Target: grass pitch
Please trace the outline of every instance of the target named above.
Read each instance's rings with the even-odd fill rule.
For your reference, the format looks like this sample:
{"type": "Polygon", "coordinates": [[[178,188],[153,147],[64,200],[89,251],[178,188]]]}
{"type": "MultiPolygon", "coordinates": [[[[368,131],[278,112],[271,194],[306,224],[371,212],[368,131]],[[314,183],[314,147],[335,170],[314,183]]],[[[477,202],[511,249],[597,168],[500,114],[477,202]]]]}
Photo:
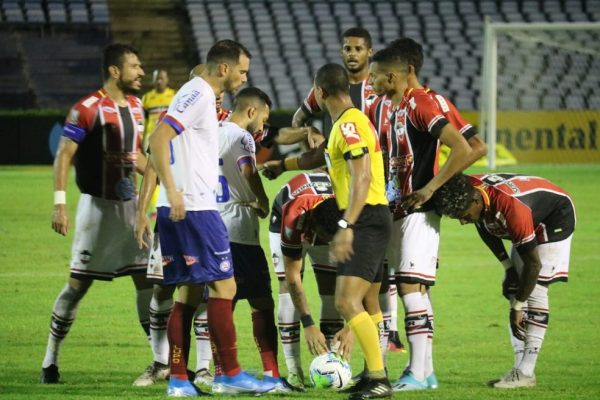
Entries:
{"type": "MultiPolygon", "coordinates": [[[[546,177],[567,190],[572,196],[577,208],[578,223],[572,246],[570,280],[568,284],[553,284],[550,291],[550,325],[537,367],[538,387],[531,389],[500,391],[484,387],[486,381],[500,376],[512,366],[512,351],[508,338],[508,305],[501,295],[502,268],[480,240],[473,227],[462,227],[455,221],[443,220],[438,280],[432,294],[435,316],[434,363],[441,388],[434,391],[396,394],[395,398],[417,399],[514,398],[549,399],[600,398],[600,302],[600,275],[595,269],[600,263],[600,256],[595,250],[600,238],[599,165],[584,166],[521,166],[502,169],[546,177]]],[[[137,321],[133,283],[126,277],[110,283],[96,282],[82,303],[77,319],[63,345],[61,360],[61,385],[38,385],[40,366],[45,350],[51,309],[55,298],[66,282],[73,228],[67,238],[57,235],[50,228],[53,186],[51,167],[0,167],[0,391],[0,397],[14,399],[95,399],[114,398],[139,399],[164,398],[166,385],[162,383],[148,388],[132,388],[131,383],[151,361],[151,351],[137,321]]],[[[235,310],[240,360],[245,369],[260,371],[261,367],[251,334],[251,321],[248,307],[243,303],[235,310]]],[[[407,354],[389,354],[388,366],[391,378],[396,379],[406,363],[407,354]]],[[[314,399],[345,398],[331,391],[309,389],[307,393],[288,397],[314,399]]],[[[312,273],[308,272],[305,279],[313,313],[318,314],[318,299],[312,273]]],[[[67,193],[70,215],[73,222],[78,193],[72,183],[67,193]]],[[[291,175],[287,174],[274,182],[265,182],[270,199],[291,175]]],[[[352,360],[355,373],[363,366],[357,343],[352,360]]],[[[303,343],[303,365],[306,370],[311,359],[303,343]]],[[[262,226],[263,246],[268,247],[266,222],[262,226]]],[[[280,366],[285,375],[284,361],[280,355],[280,366]]]]}

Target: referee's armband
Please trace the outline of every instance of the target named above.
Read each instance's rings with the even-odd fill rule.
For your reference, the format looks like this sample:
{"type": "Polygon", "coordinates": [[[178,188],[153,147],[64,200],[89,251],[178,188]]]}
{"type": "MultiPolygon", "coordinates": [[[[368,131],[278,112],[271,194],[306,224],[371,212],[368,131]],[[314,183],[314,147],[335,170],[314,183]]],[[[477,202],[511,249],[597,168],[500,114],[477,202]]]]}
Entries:
{"type": "Polygon", "coordinates": [[[350,150],[345,153],[344,154],[344,158],[345,160],[362,158],[361,157],[368,153],[368,147],[360,147],[362,148],[357,148],[350,150]]]}

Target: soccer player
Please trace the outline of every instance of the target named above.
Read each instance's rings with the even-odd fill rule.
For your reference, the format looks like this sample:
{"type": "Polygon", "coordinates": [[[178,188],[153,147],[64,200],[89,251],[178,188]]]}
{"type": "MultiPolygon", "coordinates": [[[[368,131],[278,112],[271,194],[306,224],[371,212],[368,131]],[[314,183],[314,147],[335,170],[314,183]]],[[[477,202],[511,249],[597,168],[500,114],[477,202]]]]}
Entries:
{"type": "Polygon", "coordinates": [[[343,356],[349,357],[353,338],[341,331],[344,325],[343,320],[335,308],[333,299],[335,286],[335,268],[329,260],[328,243],[337,229],[337,221],[342,217],[335,201],[330,178],[326,173],[302,173],[294,177],[280,190],[273,202],[269,231],[270,245],[274,267],[279,281],[279,320],[279,329],[288,371],[288,380],[291,385],[303,388],[303,372],[301,364],[300,339],[300,321],[303,322],[307,344],[311,353],[317,355],[329,349],[335,350],[343,356]],[[315,275],[321,300],[320,324],[318,328],[314,325],[304,291],[302,281],[305,257],[308,253],[315,275]]]}
{"type": "Polygon", "coordinates": [[[423,62],[422,47],[412,39],[404,38],[385,49],[378,51],[373,57],[370,67],[371,80],[378,95],[386,95],[388,104],[392,111],[387,129],[379,130],[385,135],[388,159],[387,171],[388,175],[387,197],[391,202],[394,222],[388,255],[390,266],[395,270],[398,292],[402,299],[405,311],[405,327],[410,349],[410,362],[402,375],[394,384],[395,391],[418,390],[437,387],[437,380],[433,370],[431,338],[433,334],[433,312],[427,288],[435,284],[439,239],[439,216],[434,212],[432,202],[428,202],[435,190],[456,173],[469,166],[485,153],[486,148],[472,127],[463,120],[453,106],[441,96],[433,94],[419,83],[418,74],[423,62]],[[437,155],[440,142],[446,144],[451,150],[447,162],[440,170],[437,164],[437,155]]]}
{"type": "Polygon", "coordinates": [[[385,371],[379,341],[379,331],[383,329],[383,318],[379,304],[378,294],[383,276],[383,262],[391,231],[391,220],[386,197],[382,155],[376,133],[365,114],[355,108],[350,97],[348,72],[339,64],[326,64],[317,71],[313,88],[317,102],[321,108],[327,111],[334,122],[326,147],[326,160],[338,206],[343,212],[343,218],[338,221],[338,230],[330,244],[330,253],[336,261],[336,274],[335,305],[352,330],[363,351],[367,367],[365,375],[350,391],[350,399],[378,398],[391,397],[392,390],[385,371]]]}
{"type": "Polygon", "coordinates": [[[535,387],[536,381],[534,370],[549,322],[549,312],[548,287],[551,283],[568,280],[570,248],[576,221],[574,204],[568,194],[561,188],[542,178],[515,174],[492,174],[467,176],[462,174],[456,175],[437,191],[434,198],[436,209],[444,215],[457,219],[463,224],[474,223],[481,238],[505,269],[505,278],[503,284],[503,294],[510,302],[510,321],[511,341],[514,351],[514,367],[501,378],[490,382],[494,388],[535,387]],[[509,255],[504,246],[502,239],[510,240],[512,245],[509,255]]]}
{"type": "Polygon", "coordinates": [[[76,174],[76,181],[81,194],[78,205],[75,234],[70,265],[71,272],[68,282],[58,296],[52,311],[50,333],[45,357],[42,364],[41,383],[54,384],[59,382],[58,360],[60,347],[75,319],[79,303],[95,280],[111,280],[116,277],[131,275],[136,288],[136,300],[139,320],[148,336],[149,332],[148,310],[152,289],[145,276],[147,253],[137,248],[133,237],[136,206],[136,170],[141,173],[145,167],[146,160],[141,147],[144,119],[142,104],[135,95],[140,89],[144,71],[135,49],[122,43],[106,46],[103,53],[103,66],[104,84],[101,89],[86,96],[73,106],[68,115],[54,165],[54,206],[52,218],[52,227],[55,232],[66,236],[70,227],[66,206],[66,191],[69,169],[74,163],[76,174]]]}
{"type": "Polygon", "coordinates": [[[149,137],[155,129],[160,115],[167,110],[170,103],[175,94],[174,90],[168,86],[169,82],[168,72],[163,69],[158,69],[153,72],[153,82],[154,88],[145,93],[142,98],[142,102],[146,116],[146,124],[144,134],[143,146],[144,150],[147,150],[149,137]]]}
{"type": "MultiPolygon", "coordinates": [[[[268,200],[258,172],[255,159],[255,145],[252,133],[262,131],[269,115],[272,104],[268,96],[258,88],[249,87],[240,91],[235,97],[233,111],[228,122],[221,122],[219,159],[220,173],[219,179],[220,187],[217,196],[218,207],[228,231],[237,288],[234,302],[244,299],[248,300],[252,313],[252,323],[254,338],[260,354],[263,366],[263,380],[277,385],[272,392],[288,393],[293,390],[280,375],[277,359],[277,329],[275,325],[274,309],[268,263],[260,245],[258,217],[265,218],[269,215],[268,200]]],[[[213,392],[221,392],[218,382],[213,387],[213,392]]]]}
{"type": "Polygon", "coordinates": [[[195,311],[204,295],[204,282],[208,287],[208,322],[210,335],[215,345],[215,361],[222,365],[223,375],[216,377],[213,387],[218,384],[222,391],[263,393],[273,389],[275,384],[260,381],[242,371],[238,362],[235,329],[233,321],[233,301],[236,291],[229,240],[225,226],[217,210],[216,193],[218,182],[218,122],[215,112],[215,97],[224,91],[233,93],[246,82],[251,54],[240,44],[230,40],[220,40],[208,51],[205,72],[188,82],[180,89],[169,107],[168,112],[151,137],[150,146],[152,161],[160,180],[162,188],[159,198],[157,223],[164,266],[164,284],[178,286],[179,296],[170,315],[167,327],[170,349],[170,376],[167,394],[171,396],[195,396],[201,393],[189,380],[186,370],[189,356],[190,332],[195,311]]]}

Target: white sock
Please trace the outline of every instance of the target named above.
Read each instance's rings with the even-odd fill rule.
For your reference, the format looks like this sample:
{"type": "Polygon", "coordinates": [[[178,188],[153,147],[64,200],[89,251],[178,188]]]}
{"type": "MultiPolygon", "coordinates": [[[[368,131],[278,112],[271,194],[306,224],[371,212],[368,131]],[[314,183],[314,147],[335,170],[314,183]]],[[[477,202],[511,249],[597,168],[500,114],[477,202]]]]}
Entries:
{"type": "Polygon", "coordinates": [[[383,331],[379,334],[380,346],[384,365],[386,365],[387,360],[387,356],[389,333],[389,329],[391,317],[390,311],[389,290],[384,293],[379,293],[379,301],[382,314],[383,318],[383,331]]]}
{"type": "Polygon", "coordinates": [[[196,371],[203,369],[209,369],[212,358],[212,352],[209,332],[208,330],[207,307],[207,303],[200,303],[195,314],[194,325],[194,329],[196,340],[196,371]]]}
{"type": "Polygon", "coordinates": [[[428,317],[429,331],[427,338],[427,344],[425,358],[424,375],[426,378],[434,372],[433,363],[432,351],[432,347],[434,331],[434,320],[430,294],[430,290],[428,288],[423,297],[423,301],[426,305],[428,317]]]}
{"type": "Polygon", "coordinates": [[[344,320],[335,308],[334,297],[333,295],[321,295],[320,329],[326,338],[327,344],[332,351],[334,351],[332,339],[339,330],[343,328],[344,324],[344,320]]]}
{"type": "Polygon", "coordinates": [[[299,315],[294,306],[291,297],[289,293],[279,294],[278,315],[278,327],[284,355],[287,367],[288,373],[298,373],[302,370],[301,363],[300,340],[300,328],[299,315]]]}
{"type": "Polygon", "coordinates": [[[168,365],[169,357],[169,345],[167,335],[167,322],[173,306],[173,299],[171,298],[161,301],[159,301],[153,296],[150,302],[150,329],[151,343],[154,356],[154,361],[163,364],[168,365]]]}
{"type": "Polygon", "coordinates": [[[527,302],[526,319],[526,338],[523,358],[518,368],[527,376],[533,376],[538,356],[547,330],[549,319],[549,311],[548,288],[540,285],[536,285],[527,302]]]}
{"type": "Polygon", "coordinates": [[[150,332],[150,304],[153,294],[153,288],[148,288],[146,289],[136,290],[136,304],[139,321],[149,341],[151,341],[150,332]]]}
{"type": "Polygon", "coordinates": [[[410,349],[410,370],[415,378],[420,381],[424,380],[425,358],[427,343],[427,338],[429,331],[427,313],[427,308],[423,301],[423,297],[419,291],[402,296],[405,312],[405,327],[410,349]]]}
{"type": "Polygon", "coordinates": [[[53,364],[58,366],[59,351],[62,343],[75,319],[79,303],[86,293],[74,289],[67,283],[56,299],[51,317],[50,333],[48,339],[46,353],[42,364],[42,368],[46,368],[53,364]]]}
{"type": "Polygon", "coordinates": [[[388,289],[389,299],[390,321],[390,325],[389,330],[398,331],[398,305],[397,288],[395,284],[390,284],[388,289]]]}
{"type": "Polygon", "coordinates": [[[514,353],[514,368],[518,368],[523,358],[524,352],[525,342],[515,337],[512,333],[511,327],[509,322],[508,327],[511,343],[514,353]]]}

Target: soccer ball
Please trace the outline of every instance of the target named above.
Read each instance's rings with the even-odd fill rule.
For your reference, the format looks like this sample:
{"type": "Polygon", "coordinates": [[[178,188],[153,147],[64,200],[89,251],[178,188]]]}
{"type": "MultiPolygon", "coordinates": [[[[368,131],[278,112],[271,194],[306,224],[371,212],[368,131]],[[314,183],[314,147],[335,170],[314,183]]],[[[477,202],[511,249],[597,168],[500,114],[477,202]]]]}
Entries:
{"type": "Polygon", "coordinates": [[[312,384],[317,388],[327,388],[332,387],[339,390],[348,385],[352,377],[352,373],[350,364],[335,353],[329,352],[315,357],[310,365],[309,374],[312,384]]]}

